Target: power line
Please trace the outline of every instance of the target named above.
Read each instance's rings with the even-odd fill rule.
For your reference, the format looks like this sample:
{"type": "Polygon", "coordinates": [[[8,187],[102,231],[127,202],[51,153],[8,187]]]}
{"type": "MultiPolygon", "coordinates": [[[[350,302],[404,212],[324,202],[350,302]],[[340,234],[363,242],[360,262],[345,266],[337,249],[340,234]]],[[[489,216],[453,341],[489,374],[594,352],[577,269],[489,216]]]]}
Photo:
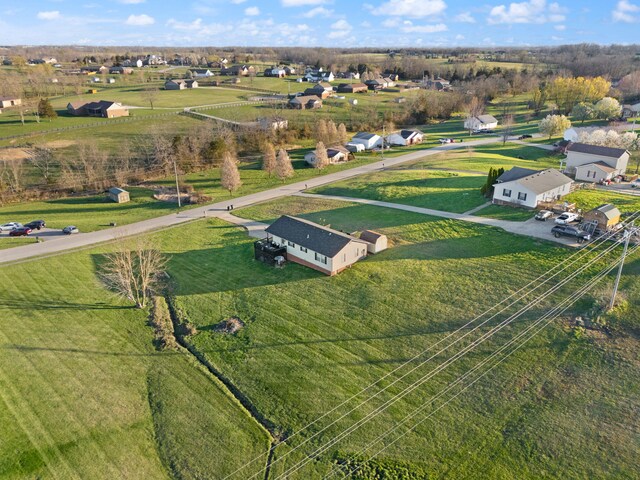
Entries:
{"type": "MultiPolygon", "coordinates": [[[[511,306],[515,304],[525,296],[532,293],[588,254],[596,249],[598,244],[612,238],[614,234],[610,232],[596,240],[587,247],[574,253],[565,261],[557,264],[549,270],[487,310],[426,349],[422,351],[341,403],[305,426],[289,437],[291,439],[367,391],[382,381],[418,359],[427,352],[468,327],[484,316],[510,299],[520,295],[517,299],[497,312],[488,319],[457,340],[411,369],[410,371],[397,378],[392,382],[332,422],[277,458],[276,461],[280,461],[304,445],[355,410],[381,394],[442,352],[491,320],[511,306]],[[559,267],[563,267],[541,283],[538,282],[559,267]],[[531,286],[536,285],[532,290],[524,294],[519,295],[531,286]]],[[[263,456],[259,456],[247,462],[225,477],[226,480],[257,461],[262,460],[263,456]]],[[[261,473],[257,472],[248,478],[252,479],[261,473]]],[[[639,216],[640,212],[635,212],[631,217],[639,216]]]]}

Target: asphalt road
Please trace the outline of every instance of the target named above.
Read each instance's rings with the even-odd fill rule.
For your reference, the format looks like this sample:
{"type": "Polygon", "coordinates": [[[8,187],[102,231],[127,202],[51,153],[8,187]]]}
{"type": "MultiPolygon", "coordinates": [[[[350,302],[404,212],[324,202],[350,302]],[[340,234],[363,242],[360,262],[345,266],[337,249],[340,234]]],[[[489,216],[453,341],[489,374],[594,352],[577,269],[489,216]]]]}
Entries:
{"type": "Polygon", "coordinates": [[[42,243],[38,243],[0,250],[0,264],[19,261],[35,257],[51,255],[83,248],[127,236],[131,236],[180,224],[199,218],[212,217],[220,217],[227,212],[227,206],[231,204],[236,208],[247,206],[291,195],[307,189],[327,184],[412,161],[451,150],[475,146],[496,143],[496,136],[470,141],[443,145],[428,149],[413,152],[361,166],[325,175],[260,192],[195,208],[175,214],[166,215],[127,225],[104,230],[50,239],[42,243]]]}

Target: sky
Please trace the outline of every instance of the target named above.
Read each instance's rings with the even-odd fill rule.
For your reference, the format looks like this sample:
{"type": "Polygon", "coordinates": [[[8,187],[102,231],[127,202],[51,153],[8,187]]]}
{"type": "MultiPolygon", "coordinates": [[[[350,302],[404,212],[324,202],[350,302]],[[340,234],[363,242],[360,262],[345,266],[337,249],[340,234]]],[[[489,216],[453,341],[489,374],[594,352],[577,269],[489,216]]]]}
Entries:
{"type": "Polygon", "coordinates": [[[556,45],[576,43],[631,43],[640,41],[640,0],[530,0],[519,2],[506,2],[499,0],[182,0],[1,0],[0,5],[0,45],[70,45],[228,46],[425,47],[472,46],[476,47],[556,45]]]}

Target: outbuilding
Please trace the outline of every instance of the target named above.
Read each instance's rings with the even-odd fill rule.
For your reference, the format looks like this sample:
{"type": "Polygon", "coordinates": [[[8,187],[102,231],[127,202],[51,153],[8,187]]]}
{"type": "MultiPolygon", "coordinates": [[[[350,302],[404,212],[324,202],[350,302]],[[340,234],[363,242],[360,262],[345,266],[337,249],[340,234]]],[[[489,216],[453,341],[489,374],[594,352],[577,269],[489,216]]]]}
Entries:
{"type": "Polygon", "coordinates": [[[108,190],[107,195],[109,199],[117,203],[125,203],[130,201],[130,197],[129,192],[123,189],[117,187],[113,187],[108,190]]]}
{"type": "Polygon", "coordinates": [[[373,133],[363,132],[357,132],[352,138],[350,143],[355,144],[359,144],[363,145],[365,150],[370,150],[381,145],[382,143],[382,138],[378,135],[373,133]]]}
{"type": "Polygon", "coordinates": [[[602,232],[613,228],[620,223],[621,213],[618,208],[611,204],[603,204],[584,214],[583,217],[583,221],[586,225],[590,223],[596,225],[602,232]]]}
{"type": "Polygon", "coordinates": [[[387,249],[388,247],[388,239],[386,235],[370,230],[365,230],[360,234],[360,239],[367,242],[367,249],[368,253],[375,254],[387,249]]]}
{"type": "Polygon", "coordinates": [[[498,120],[491,115],[486,114],[484,115],[471,116],[464,121],[464,128],[470,130],[492,130],[498,127],[498,120]]]}

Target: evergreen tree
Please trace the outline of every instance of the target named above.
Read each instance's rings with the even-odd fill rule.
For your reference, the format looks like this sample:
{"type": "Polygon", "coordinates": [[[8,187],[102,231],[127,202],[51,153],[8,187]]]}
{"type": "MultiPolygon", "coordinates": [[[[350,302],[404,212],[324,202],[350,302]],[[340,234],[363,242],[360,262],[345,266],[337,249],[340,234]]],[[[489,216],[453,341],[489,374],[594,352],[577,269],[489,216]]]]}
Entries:
{"type": "Polygon", "coordinates": [[[38,104],[38,115],[42,117],[48,118],[50,121],[58,116],[56,111],[53,108],[51,104],[47,98],[41,98],[38,104]]]}

